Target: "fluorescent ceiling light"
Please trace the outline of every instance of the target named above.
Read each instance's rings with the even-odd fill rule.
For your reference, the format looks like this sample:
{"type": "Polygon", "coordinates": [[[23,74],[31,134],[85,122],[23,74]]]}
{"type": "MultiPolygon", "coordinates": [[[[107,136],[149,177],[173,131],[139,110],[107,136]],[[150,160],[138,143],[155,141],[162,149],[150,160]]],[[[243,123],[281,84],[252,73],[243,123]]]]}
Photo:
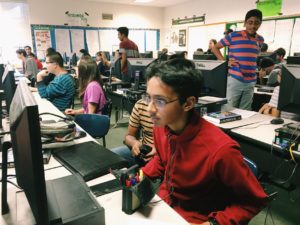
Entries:
{"type": "Polygon", "coordinates": [[[152,0],[135,0],[136,3],[148,3],[154,1],[152,0]]]}

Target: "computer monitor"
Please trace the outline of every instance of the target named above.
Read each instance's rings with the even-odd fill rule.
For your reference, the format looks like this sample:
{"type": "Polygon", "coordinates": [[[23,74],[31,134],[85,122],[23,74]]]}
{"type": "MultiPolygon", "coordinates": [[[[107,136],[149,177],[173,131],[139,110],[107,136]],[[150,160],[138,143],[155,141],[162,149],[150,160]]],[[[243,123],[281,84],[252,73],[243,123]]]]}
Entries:
{"type": "Polygon", "coordinates": [[[198,54],[194,54],[193,56],[193,60],[217,60],[217,57],[213,54],[201,54],[203,55],[198,54]]]}
{"type": "Polygon", "coordinates": [[[277,56],[276,52],[272,52],[274,53],[260,53],[262,54],[258,55],[257,60],[257,64],[258,68],[260,68],[261,60],[264,58],[268,57],[272,59],[273,59],[274,62],[276,62],[276,54],[277,56]]]}
{"type": "Polygon", "coordinates": [[[151,51],[147,51],[144,53],[140,53],[140,58],[153,58],[153,52],[151,51]]]}
{"type": "Polygon", "coordinates": [[[68,64],[69,62],[69,57],[68,57],[66,52],[64,52],[62,57],[63,59],[64,64],[68,64]]]}
{"type": "Polygon", "coordinates": [[[278,109],[284,111],[286,111],[291,113],[300,114],[300,65],[284,65],[282,68],[282,73],[281,78],[279,95],[278,102],[278,109]]]}
{"type": "Polygon", "coordinates": [[[48,211],[46,189],[44,173],[42,150],[39,117],[38,106],[25,80],[21,80],[17,88],[11,104],[10,113],[10,125],[11,135],[17,180],[18,185],[23,189],[32,211],[37,224],[49,224],[49,220],[48,211]]]}
{"type": "Polygon", "coordinates": [[[294,56],[300,56],[300,52],[294,52],[294,56]]]}
{"type": "Polygon", "coordinates": [[[201,88],[201,96],[211,96],[224,98],[226,97],[227,81],[227,65],[226,61],[204,60],[192,60],[195,64],[197,70],[200,70],[203,76],[203,84],[201,88]]]}
{"type": "Polygon", "coordinates": [[[136,58],[129,58],[127,59],[128,73],[131,82],[134,82],[137,77],[137,70],[139,74],[139,83],[146,83],[145,70],[155,59],[151,58],[152,59],[136,58]]]}
{"type": "Polygon", "coordinates": [[[10,109],[10,107],[16,88],[15,78],[14,73],[16,72],[12,71],[8,71],[6,75],[5,73],[2,78],[4,94],[5,96],[5,100],[7,113],[9,113],[10,109]]]}
{"type": "Polygon", "coordinates": [[[288,56],[287,59],[287,64],[289,64],[300,65],[300,56],[288,56]]]}

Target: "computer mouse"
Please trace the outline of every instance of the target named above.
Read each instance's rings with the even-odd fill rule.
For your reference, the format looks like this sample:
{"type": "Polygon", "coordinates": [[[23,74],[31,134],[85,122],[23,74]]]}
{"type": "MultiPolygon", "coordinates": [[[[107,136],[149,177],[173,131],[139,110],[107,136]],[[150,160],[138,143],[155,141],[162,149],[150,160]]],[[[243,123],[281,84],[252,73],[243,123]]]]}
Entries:
{"type": "Polygon", "coordinates": [[[283,124],[284,122],[285,121],[281,118],[275,118],[271,120],[270,123],[273,124],[283,124]]]}

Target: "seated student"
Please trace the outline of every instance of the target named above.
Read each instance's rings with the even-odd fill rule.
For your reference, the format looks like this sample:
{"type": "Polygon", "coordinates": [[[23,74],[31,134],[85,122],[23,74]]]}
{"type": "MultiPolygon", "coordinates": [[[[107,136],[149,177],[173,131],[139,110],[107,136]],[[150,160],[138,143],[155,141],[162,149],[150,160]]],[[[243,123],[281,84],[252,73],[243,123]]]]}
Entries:
{"type": "Polygon", "coordinates": [[[209,42],[208,50],[203,54],[213,54],[212,51],[211,51],[214,45],[218,43],[217,42],[215,39],[211,39],[209,42]]]}
{"type": "Polygon", "coordinates": [[[270,100],[269,103],[266,103],[260,108],[259,113],[260,113],[273,116],[274,117],[280,117],[288,119],[290,119],[298,121],[300,120],[300,115],[299,115],[292,113],[281,111],[277,109],[279,96],[280,86],[279,86],[281,79],[281,72],[277,74],[277,78],[278,86],[275,87],[270,100]]]}
{"type": "Polygon", "coordinates": [[[109,76],[110,63],[106,57],[105,53],[101,51],[100,51],[96,53],[96,62],[98,66],[98,70],[102,76],[103,75],[109,76]]]}
{"type": "Polygon", "coordinates": [[[153,145],[153,137],[152,133],[153,129],[153,124],[149,114],[147,110],[148,106],[141,98],[140,100],[136,102],[130,115],[128,129],[124,141],[125,146],[122,146],[112,149],[112,151],[121,156],[127,160],[130,166],[137,164],[140,166],[142,166],[153,157],[156,152],[153,145]],[[140,148],[143,144],[152,147],[152,151],[145,156],[147,157],[141,157],[140,148]],[[141,136],[141,138],[138,137],[141,136]]]}
{"type": "MultiPolygon", "coordinates": [[[[44,85],[48,85],[55,77],[55,74],[49,73],[48,74],[44,79],[43,82],[46,84],[44,85]]],[[[51,48],[47,48],[45,53],[46,55],[46,56],[50,54],[52,54],[56,52],[55,49],[51,48]]]]}
{"type": "Polygon", "coordinates": [[[71,104],[72,104],[75,92],[75,86],[73,77],[64,69],[62,56],[57,52],[55,52],[46,56],[46,61],[47,69],[39,72],[37,76],[37,88],[39,93],[42,98],[45,98],[52,102],[59,110],[63,111],[67,108],[70,108],[71,104]],[[55,74],[55,78],[47,85],[44,81],[45,77],[50,73],[55,74]]]}
{"type": "Polygon", "coordinates": [[[260,49],[260,53],[264,53],[262,54],[267,53],[268,48],[268,44],[264,43],[263,42],[260,49]]]}
{"type": "Polygon", "coordinates": [[[32,54],[32,48],[29,46],[25,46],[24,49],[26,53],[26,57],[30,55],[31,52],[32,54]]]}
{"type": "Polygon", "coordinates": [[[43,65],[42,64],[38,59],[35,54],[31,53],[29,53],[27,57],[31,58],[32,59],[36,62],[38,70],[42,70],[43,69],[43,65]]]}
{"type": "Polygon", "coordinates": [[[24,49],[19,49],[15,52],[17,53],[17,57],[22,60],[23,64],[23,72],[26,77],[30,80],[35,80],[36,76],[38,72],[37,64],[36,63],[32,58],[29,57],[28,58],[24,49]]]}
{"type": "Polygon", "coordinates": [[[102,114],[102,110],[105,105],[107,101],[104,92],[102,88],[101,79],[100,75],[97,69],[97,65],[95,61],[90,58],[82,58],[78,66],[79,94],[79,98],[82,99],[82,103],[83,107],[80,109],[75,110],[70,108],[65,110],[65,114],[69,115],[86,114],[102,114]]]}
{"type": "MultiPolygon", "coordinates": [[[[153,128],[153,124],[148,111],[147,110],[148,106],[143,99],[146,97],[143,95],[142,99],[135,104],[129,120],[128,132],[125,137],[124,144],[127,146],[121,146],[111,150],[125,158],[129,162],[129,166],[136,164],[142,166],[152,158],[156,152],[156,151],[153,145],[153,134],[152,136],[153,128]],[[148,145],[152,147],[152,151],[146,155],[143,159],[140,158],[140,148],[143,144],[148,145]],[[140,140],[136,139],[138,138],[140,129],[142,135],[140,140]]],[[[195,68],[195,65],[192,61],[181,58],[183,56],[178,54],[179,58],[175,58],[171,60],[166,61],[165,64],[173,66],[179,69],[186,68],[195,68]]]]}
{"type": "Polygon", "coordinates": [[[285,49],[281,48],[279,48],[275,51],[276,53],[276,64],[280,65],[281,66],[287,63],[286,62],[284,59],[286,53],[285,49]]]}
{"type": "Polygon", "coordinates": [[[164,177],[158,195],[185,219],[190,223],[206,225],[213,224],[227,225],[232,224],[245,224],[265,206],[267,197],[257,180],[243,159],[237,143],[215,126],[201,118],[194,108],[200,94],[201,76],[199,71],[189,68],[180,69],[166,64],[161,64],[148,69],[147,95],[145,99],[148,105],[148,111],[154,124],[153,134],[155,146],[157,153],[143,169],[144,174],[151,179],[164,177]]]}
{"type": "Polygon", "coordinates": [[[259,75],[260,79],[268,75],[268,78],[267,85],[270,86],[274,87],[278,85],[277,78],[277,76],[280,72],[281,74],[281,68],[280,66],[275,64],[272,58],[266,57],[262,59],[260,64],[261,68],[259,72],[259,75]]]}

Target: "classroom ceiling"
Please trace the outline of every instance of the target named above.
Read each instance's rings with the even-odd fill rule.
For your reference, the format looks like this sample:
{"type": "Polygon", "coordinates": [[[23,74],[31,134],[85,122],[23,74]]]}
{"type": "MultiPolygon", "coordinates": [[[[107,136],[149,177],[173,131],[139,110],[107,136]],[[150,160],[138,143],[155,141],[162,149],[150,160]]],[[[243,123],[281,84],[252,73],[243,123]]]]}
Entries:
{"type": "Polygon", "coordinates": [[[135,2],[135,0],[87,0],[89,1],[99,2],[112,3],[124,4],[131,5],[140,5],[144,6],[159,7],[166,7],[170,6],[175,5],[189,1],[191,0],[153,0],[150,2],[144,3],[138,2],[140,3],[135,2]]]}

